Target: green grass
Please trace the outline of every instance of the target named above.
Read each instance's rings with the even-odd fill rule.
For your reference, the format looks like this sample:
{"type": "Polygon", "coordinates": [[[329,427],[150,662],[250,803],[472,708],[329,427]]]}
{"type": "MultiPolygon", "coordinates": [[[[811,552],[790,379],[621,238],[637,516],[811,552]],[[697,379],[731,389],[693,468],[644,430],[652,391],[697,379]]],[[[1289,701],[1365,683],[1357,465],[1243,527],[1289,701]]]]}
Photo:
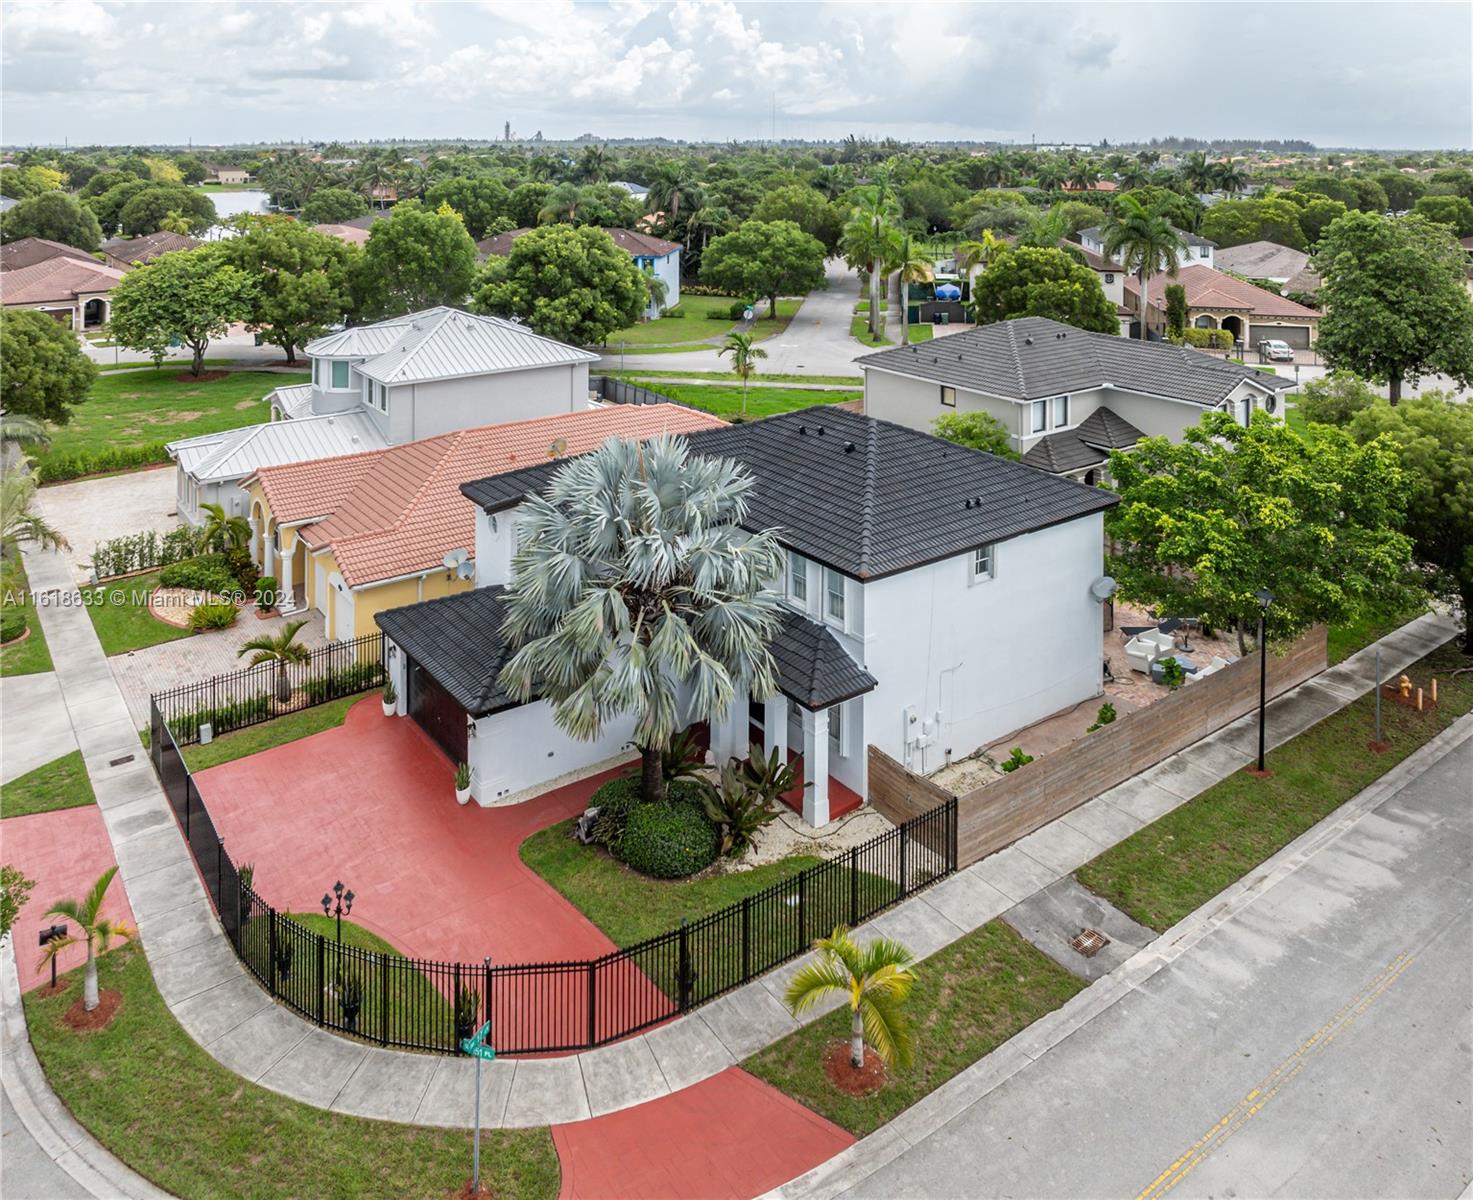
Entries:
{"type": "Polygon", "coordinates": [[[53,670],[53,663],[37,611],[37,607],[29,591],[28,580],[18,550],[12,545],[5,550],[6,556],[0,568],[0,590],[5,606],[22,609],[30,634],[25,640],[0,649],[0,677],[47,672],[53,670]]]}
{"type": "Polygon", "coordinates": [[[242,730],[217,737],[207,745],[190,745],[181,751],[187,766],[194,772],[253,755],[322,731],[341,726],[349,709],[369,694],[363,693],[342,698],[282,716],[242,730]]]}
{"type": "MultiPolygon", "coordinates": [[[[155,368],[151,363],[121,362],[114,364],[96,364],[98,371],[104,373],[123,371],[156,371],[161,375],[189,369],[191,359],[186,358],[169,360],[161,368],[155,368]]],[[[206,369],[230,366],[239,360],[226,358],[206,358],[203,363],[206,369]]]]}
{"type": "Polygon", "coordinates": [[[192,631],[167,624],[153,615],[147,604],[148,595],[158,586],[159,572],[155,571],[121,580],[112,585],[91,589],[84,593],[88,600],[87,609],[106,655],[111,656],[190,636],[192,631]]]}
{"type": "MultiPolygon", "coordinates": [[[[370,1196],[440,1200],[465,1184],[470,1174],[471,1134],[464,1130],[430,1129],[352,1118],[302,1104],[250,1083],[216,1062],[183,1031],[161,1001],[142,953],[126,946],[99,959],[101,986],[122,992],[124,1005],[109,1028],[82,1036],[71,1031],[59,1019],[79,994],[78,972],[62,995],[46,999],[33,990],[24,999],[32,1043],[52,1086],[71,1113],[115,1156],[162,1188],[178,1196],[262,1200],[316,1197],[349,1200],[370,1196]]],[[[482,1136],[482,1170],[493,1195],[551,1199],[559,1193],[560,1173],[555,1149],[547,1129],[485,1131],[482,1136]]]]}
{"type": "MultiPolygon", "coordinates": [[[[622,341],[628,354],[683,351],[718,346],[727,333],[737,328],[738,323],[731,320],[729,312],[735,298],[715,296],[685,296],[677,307],[687,315],[680,317],[665,316],[609,333],[601,350],[606,355],[619,354],[622,341]]],[[[767,301],[760,301],[754,308],[756,315],[751,330],[756,340],[761,341],[783,331],[801,306],[802,298],[779,298],[777,320],[767,319],[767,301]]]]}
{"type": "Polygon", "coordinates": [[[1000,921],[991,921],[917,964],[917,982],[906,1005],[916,1040],[913,1066],[893,1069],[881,1090],[866,1098],[851,1097],[835,1089],[826,1078],[822,1061],[829,1046],[848,1036],[850,1017],[847,1006],[827,1015],[752,1056],[743,1065],[750,1072],[856,1136],[864,1136],[889,1121],[1047,1013],[1059,1008],[1086,984],[1048,958],[1000,921]]]}
{"type": "Polygon", "coordinates": [[[1298,407],[1294,405],[1287,405],[1284,414],[1284,421],[1286,426],[1302,438],[1307,437],[1309,433],[1309,424],[1298,407]]]}
{"type": "Polygon", "coordinates": [[[1407,670],[1416,685],[1426,686],[1433,674],[1439,679],[1440,706],[1421,715],[1395,702],[1383,702],[1383,728],[1391,749],[1379,756],[1368,748],[1374,733],[1374,695],[1365,696],[1266,755],[1271,777],[1263,780],[1238,771],[1078,869],[1078,880],[1146,926],[1162,932],[1211,899],[1400,762],[1473,708],[1473,677],[1448,678],[1456,667],[1473,665],[1451,642],[1407,670]]]}
{"type": "MultiPolygon", "coordinates": [[[[899,336],[894,322],[886,322],[886,335],[878,339],[872,338],[869,333],[867,315],[857,314],[851,319],[850,335],[867,346],[876,347],[884,347],[898,344],[899,336]]],[[[932,340],[934,333],[934,327],[927,323],[917,323],[909,326],[909,340],[911,344],[932,340]]]]}
{"type": "Polygon", "coordinates": [[[80,750],[60,757],[0,786],[0,818],[17,817],[95,804],[95,797],[80,750]]]}
{"type": "MultiPolygon", "coordinates": [[[[664,370],[652,367],[636,370],[616,370],[600,372],[607,375],[629,378],[636,382],[687,379],[717,381],[730,383],[732,379],[730,372],[664,370]]],[[[864,381],[862,376],[805,375],[777,373],[756,373],[751,377],[754,384],[773,382],[842,385],[861,387],[864,381]]]]}
{"type": "MultiPolygon", "coordinates": [[[[746,417],[752,419],[819,405],[832,405],[862,399],[862,391],[833,391],[789,388],[783,389],[752,386],[748,389],[746,401],[746,417]]],[[[701,409],[728,420],[742,414],[742,390],[739,384],[728,387],[671,384],[661,383],[651,389],[689,406],[701,409]]]]}
{"type": "Polygon", "coordinates": [[[1429,607],[1424,603],[1414,603],[1404,609],[1387,613],[1368,614],[1353,622],[1329,627],[1327,633],[1327,662],[1333,667],[1353,654],[1427,612],[1429,607]]]}
{"type": "Polygon", "coordinates": [[[69,423],[52,430],[50,447],[35,456],[42,465],[52,455],[95,454],[108,449],[157,443],[235,428],[269,419],[269,407],[263,399],[273,388],[308,382],[307,373],[237,371],[215,381],[182,383],[178,377],[189,364],[172,363],[160,370],[135,373],[110,373],[95,381],[86,400],[74,409],[69,423]]]}

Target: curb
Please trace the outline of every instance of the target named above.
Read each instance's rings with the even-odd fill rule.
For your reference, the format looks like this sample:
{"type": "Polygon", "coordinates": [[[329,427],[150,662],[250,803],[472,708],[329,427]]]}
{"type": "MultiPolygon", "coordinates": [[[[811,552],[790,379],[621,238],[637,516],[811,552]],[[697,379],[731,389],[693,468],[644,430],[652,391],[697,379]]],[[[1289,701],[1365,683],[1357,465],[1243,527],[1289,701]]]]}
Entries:
{"type": "Polygon", "coordinates": [[[0,944],[0,1003],[3,1007],[3,1090],[13,1106],[21,1124],[43,1153],[90,1195],[101,1200],[166,1200],[169,1196],[113,1156],[78,1123],[50,1087],[29,1039],[14,958],[8,942],[0,944]]]}
{"type": "Polygon", "coordinates": [[[1473,738],[1473,713],[1463,717],[1228,888],[1191,913],[1117,968],[950,1080],[890,1122],[820,1166],[765,1194],[762,1200],[811,1200],[836,1196],[859,1184],[1074,1034],[1299,869],[1396,792],[1422,775],[1445,755],[1473,738]]]}

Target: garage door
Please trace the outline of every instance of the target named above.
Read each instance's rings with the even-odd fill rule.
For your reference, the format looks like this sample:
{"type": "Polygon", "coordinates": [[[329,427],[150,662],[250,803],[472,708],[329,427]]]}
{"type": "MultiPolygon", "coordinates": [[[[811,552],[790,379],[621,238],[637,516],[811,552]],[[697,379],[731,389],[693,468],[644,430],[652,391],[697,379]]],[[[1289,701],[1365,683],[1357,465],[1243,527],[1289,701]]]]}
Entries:
{"type": "Polygon", "coordinates": [[[1255,343],[1267,339],[1282,340],[1291,347],[1297,349],[1308,349],[1310,345],[1310,331],[1307,326],[1256,324],[1253,327],[1253,335],[1255,343]]]}
{"type": "Polygon", "coordinates": [[[468,738],[467,717],[465,709],[417,663],[411,659],[408,664],[408,687],[407,704],[410,715],[446,753],[454,763],[466,762],[468,738]]]}

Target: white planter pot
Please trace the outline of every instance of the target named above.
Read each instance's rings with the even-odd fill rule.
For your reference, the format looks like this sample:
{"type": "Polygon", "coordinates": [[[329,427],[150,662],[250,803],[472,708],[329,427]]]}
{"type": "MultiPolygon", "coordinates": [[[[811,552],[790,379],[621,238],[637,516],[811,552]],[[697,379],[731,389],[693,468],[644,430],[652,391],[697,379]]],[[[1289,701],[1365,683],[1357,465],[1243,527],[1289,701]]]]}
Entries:
{"type": "Polygon", "coordinates": [[[385,717],[392,717],[396,715],[396,703],[391,703],[387,701],[381,701],[381,706],[385,717]]]}
{"type": "Polygon", "coordinates": [[[464,789],[455,788],[455,794],[457,803],[462,806],[468,803],[472,790],[468,787],[464,789]]]}

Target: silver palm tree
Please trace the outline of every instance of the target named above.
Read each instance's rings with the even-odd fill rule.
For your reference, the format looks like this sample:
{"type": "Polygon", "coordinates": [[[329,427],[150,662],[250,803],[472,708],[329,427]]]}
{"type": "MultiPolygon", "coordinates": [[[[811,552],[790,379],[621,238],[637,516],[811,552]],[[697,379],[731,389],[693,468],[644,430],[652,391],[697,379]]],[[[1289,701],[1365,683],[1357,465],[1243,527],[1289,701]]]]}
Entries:
{"type": "Polygon", "coordinates": [[[664,797],[660,753],[686,724],[723,715],[742,686],[758,700],[774,692],[775,667],[768,648],[777,627],[778,601],[770,586],[781,575],[783,555],[772,532],[749,533],[742,528],[754,480],[733,460],[695,455],[684,438],[661,437],[646,443],[611,439],[595,452],[576,458],[559,470],[544,493],[523,506],[503,633],[517,650],[501,673],[504,687],[525,700],[538,693],[549,702],[558,725],[577,739],[592,740],[617,716],[634,715],[633,739],[642,755],[641,793],[651,803],[664,797]]]}

